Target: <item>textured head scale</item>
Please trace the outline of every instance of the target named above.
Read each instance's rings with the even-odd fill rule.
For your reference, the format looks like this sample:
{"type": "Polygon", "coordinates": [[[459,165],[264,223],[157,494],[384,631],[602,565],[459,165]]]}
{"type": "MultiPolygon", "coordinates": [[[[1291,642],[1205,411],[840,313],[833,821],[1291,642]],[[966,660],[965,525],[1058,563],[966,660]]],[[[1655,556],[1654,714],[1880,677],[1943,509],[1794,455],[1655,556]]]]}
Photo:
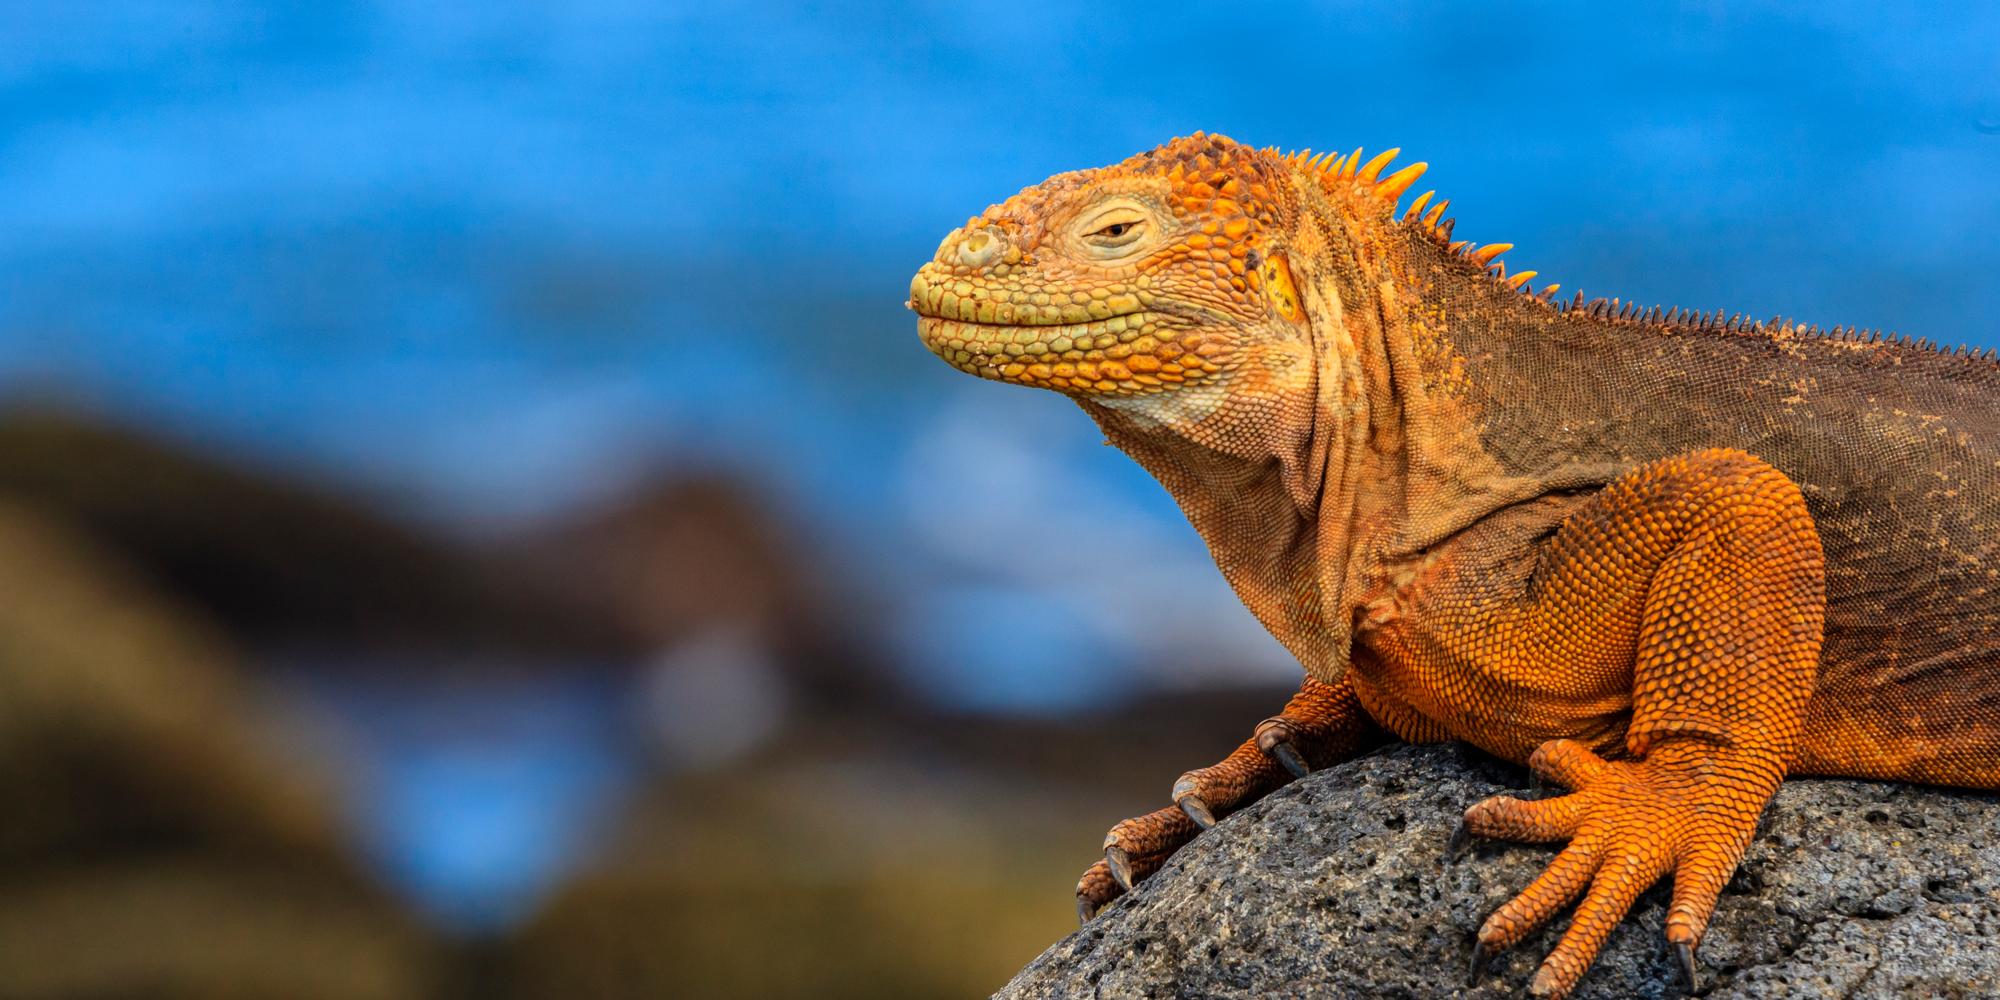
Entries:
{"type": "Polygon", "coordinates": [[[949,235],[912,281],[910,307],[919,313],[922,340],[944,360],[972,374],[1099,399],[1150,395],[1217,376],[1239,362],[1260,341],[1297,338],[1303,315],[1281,245],[1297,211],[1291,162],[1274,152],[1254,150],[1226,138],[1196,133],[1109,167],[1057,175],[989,209],[949,235]]]}

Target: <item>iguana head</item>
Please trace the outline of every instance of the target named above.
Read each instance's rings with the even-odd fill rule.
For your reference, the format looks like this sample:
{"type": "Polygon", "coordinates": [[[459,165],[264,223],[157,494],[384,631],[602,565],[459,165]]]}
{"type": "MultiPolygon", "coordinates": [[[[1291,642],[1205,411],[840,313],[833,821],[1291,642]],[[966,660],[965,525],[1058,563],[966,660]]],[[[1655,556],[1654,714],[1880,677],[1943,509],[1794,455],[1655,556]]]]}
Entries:
{"type": "Polygon", "coordinates": [[[950,233],[912,281],[910,305],[919,315],[924,344],[953,366],[983,377],[1097,398],[1146,396],[1212,378],[1241,361],[1258,341],[1282,338],[1303,318],[1281,248],[1290,208],[1282,158],[1218,137],[1195,135],[1104,168],[1061,174],[1021,192],[950,233]]]}
{"type": "Polygon", "coordinates": [[[1340,184],[1367,198],[1382,216],[1423,169],[1420,163],[1381,180],[1376,177],[1386,157],[1360,164],[1253,149],[1223,137],[1195,134],[1110,166],[1058,175],[988,209],[948,235],[912,281],[910,302],[926,346],[967,373],[1103,401],[1162,394],[1184,386],[1208,383],[1269,353],[1293,353],[1304,338],[1305,311],[1289,260],[1302,206],[1299,185],[1340,184]]]}

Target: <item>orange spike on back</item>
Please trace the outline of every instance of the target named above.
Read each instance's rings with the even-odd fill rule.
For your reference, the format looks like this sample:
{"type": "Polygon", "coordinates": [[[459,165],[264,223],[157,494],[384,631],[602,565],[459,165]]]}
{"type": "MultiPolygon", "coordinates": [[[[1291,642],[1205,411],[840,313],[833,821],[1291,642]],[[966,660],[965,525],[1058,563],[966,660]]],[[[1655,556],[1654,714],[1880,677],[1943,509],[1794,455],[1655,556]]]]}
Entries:
{"type": "Polygon", "coordinates": [[[1550,283],[1537,292],[1528,284],[1539,273],[1530,269],[1509,276],[1505,263],[1496,260],[1515,246],[1509,243],[1496,243],[1480,246],[1470,241],[1451,239],[1455,221],[1445,218],[1451,200],[1437,198],[1435,189],[1418,194],[1405,211],[1397,215],[1394,206],[1428,169],[1427,162],[1415,162],[1382,176],[1384,170],[1401,151],[1393,147],[1364,160],[1361,147],[1345,154],[1319,153],[1303,150],[1283,155],[1283,163],[1310,174],[1327,194],[1356,197],[1371,196],[1376,204],[1386,203],[1391,218],[1420,225],[1429,237],[1447,245],[1447,253],[1465,257],[1481,265],[1494,279],[1509,288],[1549,302],[1561,286],[1550,283]]]}
{"type": "Polygon", "coordinates": [[[1400,153],[1400,147],[1387,149],[1366,163],[1360,170],[1357,176],[1358,181],[1374,182],[1379,175],[1381,170],[1400,153]]]}
{"type": "Polygon", "coordinates": [[[1399,197],[1426,171],[1428,166],[1426,162],[1417,162],[1401,169],[1381,181],[1375,189],[1376,195],[1384,200],[1392,202],[1399,197]]]}

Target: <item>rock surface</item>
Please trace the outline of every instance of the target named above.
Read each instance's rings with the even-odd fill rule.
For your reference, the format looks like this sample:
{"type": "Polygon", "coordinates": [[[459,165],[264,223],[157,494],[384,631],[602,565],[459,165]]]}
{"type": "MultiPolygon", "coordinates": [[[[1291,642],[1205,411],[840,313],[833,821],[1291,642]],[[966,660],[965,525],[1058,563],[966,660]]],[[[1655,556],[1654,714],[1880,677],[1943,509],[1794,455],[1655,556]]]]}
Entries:
{"type": "MultiPolygon", "coordinates": [[[[1151,879],[1026,967],[997,995],[1004,998],[1349,996],[1379,998],[1516,996],[1559,937],[1565,917],[1495,960],[1477,988],[1463,986],[1473,935],[1484,917],[1532,879],[1553,855],[1553,848],[1480,842],[1454,862],[1443,861],[1444,844],[1463,807],[1485,796],[1525,787],[1525,772],[1457,746],[1398,746],[1296,782],[1200,836],[1151,879]]],[[[1772,803],[1699,951],[1705,997],[2000,997],[2000,796],[1880,783],[1804,779],[1788,782],[1772,803]]],[[[1661,937],[1670,884],[1664,882],[1640,899],[1573,996],[1580,998],[1678,997],[1677,975],[1661,937]]]]}

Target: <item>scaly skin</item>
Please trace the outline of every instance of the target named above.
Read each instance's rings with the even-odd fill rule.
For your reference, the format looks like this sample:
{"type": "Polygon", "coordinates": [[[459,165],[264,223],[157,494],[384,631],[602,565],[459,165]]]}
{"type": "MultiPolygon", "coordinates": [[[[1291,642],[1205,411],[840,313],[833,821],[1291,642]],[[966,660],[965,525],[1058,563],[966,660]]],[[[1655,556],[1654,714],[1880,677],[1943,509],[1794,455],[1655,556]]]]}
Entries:
{"type": "Polygon", "coordinates": [[[991,208],[949,235],[910,287],[926,345],[973,375],[1065,392],[1170,491],[1247,607],[1306,667],[1301,694],[1224,762],[1182,775],[1169,808],[1119,824],[1076,890],[1085,917],[1157,868],[1200,828],[1309,767],[1334,763],[1383,739],[1468,741],[1571,789],[1563,798],[1472,803],[1457,834],[1568,843],[1542,876],[1485,921],[1474,949],[1475,968],[1581,897],[1568,929],[1529,985],[1535,996],[1567,995],[1637,895],[1671,872],[1675,888],[1665,931],[1692,980],[1693,952],[1770,796],[1786,774],[1842,775],[2000,789],[2000,368],[1991,359],[1866,335],[1582,301],[1558,306],[1493,260],[1507,245],[1460,245],[1428,193],[1399,216],[1394,207],[1423,165],[1381,176],[1389,158],[1283,156],[1198,134],[1106,168],[1059,175],[991,208]]]}

